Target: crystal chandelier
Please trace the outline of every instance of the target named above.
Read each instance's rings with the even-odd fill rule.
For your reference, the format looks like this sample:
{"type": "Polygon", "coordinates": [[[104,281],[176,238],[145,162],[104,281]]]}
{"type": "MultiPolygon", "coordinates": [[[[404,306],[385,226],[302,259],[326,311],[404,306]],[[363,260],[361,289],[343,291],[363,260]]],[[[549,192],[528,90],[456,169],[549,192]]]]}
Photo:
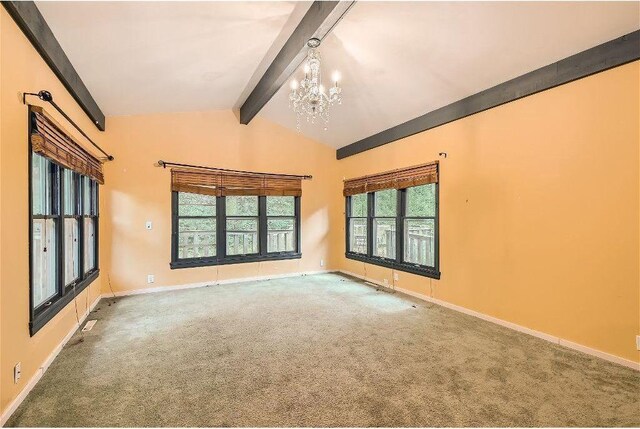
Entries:
{"type": "Polygon", "coordinates": [[[306,61],[304,67],[305,76],[299,84],[295,79],[291,81],[291,91],[289,97],[289,107],[292,108],[296,115],[296,127],[300,132],[301,120],[305,116],[308,123],[315,124],[317,120],[324,122],[324,128],[326,131],[329,118],[329,108],[336,103],[340,105],[342,100],[341,89],[338,85],[339,75],[336,71],[333,76],[333,80],[334,84],[327,93],[321,79],[321,73],[320,54],[317,48],[320,44],[320,39],[313,38],[308,41],[307,45],[309,48],[306,61]]]}

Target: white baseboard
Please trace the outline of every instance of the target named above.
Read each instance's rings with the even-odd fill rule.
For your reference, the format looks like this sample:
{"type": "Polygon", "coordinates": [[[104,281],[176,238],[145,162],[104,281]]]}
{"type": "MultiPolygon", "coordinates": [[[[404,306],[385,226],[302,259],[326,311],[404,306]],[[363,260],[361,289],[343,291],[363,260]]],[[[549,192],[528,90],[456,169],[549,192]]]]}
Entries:
{"type": "Polygon", "coordinates": [[[18,395],[9,405],[0,417],[0,427],[4,426],[11,416],[27,396],[44,374],[57,356],[76,331],[82,324],[101,299],[102,297],[100,294],[84,313],[84,314],[79,317],[79,323],[76,322],[62,340],[56,347],[47,357],[18,395]]]}
{"type": "MultiPolygon", "coordinates": [[[[491,316],[460,306],[403,288],[395,287],[396,291],[463,313],[469,315],[536,337],[580,352],[640,371],[640,363],[636,362],[576,343],[542,332],[538,331],[507,321],[491,316]]],[[[390,286],[374,280],[345,270],[340,270],[341,273],[364,280],[371,283],[387,288],[390,286]]]]}
{"type": "Polygon", "coordinates": [[[101,295],[102,298],[117,297],[153,293],[187,289],[218,285],[241,283],[292,277],[329,273],[336,271],[330,270],[321,270],[319,271],[311,271],[291,273],[270,275],[249,277],[229,279],[186,284],[163,286],[122,291],[108,292],[101,295]]]}

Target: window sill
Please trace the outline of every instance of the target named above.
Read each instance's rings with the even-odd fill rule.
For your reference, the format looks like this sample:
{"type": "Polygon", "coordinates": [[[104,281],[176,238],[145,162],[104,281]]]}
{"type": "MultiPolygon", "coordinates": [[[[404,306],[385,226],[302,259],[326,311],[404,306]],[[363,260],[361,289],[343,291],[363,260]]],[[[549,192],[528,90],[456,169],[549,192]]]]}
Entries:
{"type": "Polygon", "coordinates": [[[300,259],[303,255],[300,253],[274,253],[276,254],[260,255],[232,256],[220,260],[208,259],[188,259],[173,261],[169,264],[171,269],[176,269],[200,267],[246,263],[266,261],[272,261],[296,259],[300,259]]]}
{"type": "MultiPolygon", "coordinates": [[[[33,317],[33,318],[29,324],[30,336],[33,336],[64,308],[68,304],[74,299],[74,295],[73,291],[69,291],[64,296],[60,297],[49,306],[38,311],[33,317]]],[[[75,290],[75,296],[79,295],[87,287],[99,276],[99,268],[89,273],[86,278],[76,285],[75,290]]]]}
{"type": "Polygon", "coordinates": [[[345,256],[346,258],[372,264],[405,272],[435,279],[440,279],[441,274],[437,269],[429,267],[415,265],[404,263],[400,263],[382,258],[370,257],[366,255],[349,252],[345,252],[345,256]]]}

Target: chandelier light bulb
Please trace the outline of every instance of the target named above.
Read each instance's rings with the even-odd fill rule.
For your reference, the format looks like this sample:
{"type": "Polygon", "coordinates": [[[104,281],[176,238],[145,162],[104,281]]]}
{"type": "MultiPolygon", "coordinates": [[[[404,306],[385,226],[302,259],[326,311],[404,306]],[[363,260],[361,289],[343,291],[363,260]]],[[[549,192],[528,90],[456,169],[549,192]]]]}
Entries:
{"type": "Polygon", "coordinates": [[[297,90],[298,86],[298,83],[295,79],[290,82],[290,87],[293,91],[297,90]]]}
{"type": "Polygon", "coordinates": [[[310,67],[308,63],[305,63],[304,67],[303,68],[305,74],[308,74],[310,71],[310,67]]]}
{"type": "Polygon", "coordinates": [[[319,92],[323,94],[325,93],[325,89],[323,85],[319,85],[319,92]]]}
{"type": "Polygon", "coordinates": [[[332,81],[334,82],[335,86],[337,86],[339,81],[340,81],[341,75],[339,71],[334,71],[332,74],[332,81]]]}

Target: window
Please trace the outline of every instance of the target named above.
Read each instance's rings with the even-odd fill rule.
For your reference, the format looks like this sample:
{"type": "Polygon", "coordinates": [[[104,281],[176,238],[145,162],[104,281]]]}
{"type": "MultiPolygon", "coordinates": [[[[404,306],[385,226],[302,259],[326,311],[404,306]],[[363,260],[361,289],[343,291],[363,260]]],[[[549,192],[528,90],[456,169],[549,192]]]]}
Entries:
{"type": "Polygon", "coordinates": [[[86,176],[82,177],[84,190],[83,191],[83,213],[84,241],[83,265],[85,273],[89,273],[96,268],[96,241],[97,219],[97,183],[86,176]]]}
{"type": "Polygon", "coordinates": [[[178,259],[184,259],[205,258],[216,257],[216,252],[217,233],[216,226],[216,197],[211,196],[186,193],[179,193],[178,198],[178,259]]]}
{"type": "Polygon", "coordinates": [[[350,252],[362,254],[367,254],[367,231],[368,203],[367,194],[358,194],[352,196],[347,199],[348,207],[347,206],[348,220],[347,218],[349,235],[348,246],[348,251],[350,252]]]}
{"type": "Polygon", "coordinates": [[[266,203],[267,229],[267,253],[284,253],[294,251],[296,246],[296,234],[295,197],[287,196],[266,196],[266,203]]]}
{"type": "Polygon", "coordinates": [[[424,266],[435,267],[435,254],[436,208],[436,184],[429,184],[408,188],[406,191],[406,208],[403,220],[404,240],[403,238],[404,254],[404,261],[408,263],[424,266]]]}
{"type": "Polygon", "coordinates": [[[346,197],[347,247],[346,257],[374,264],[435,278],[439,278],[438,239],[438,208],[437,204],[438,188],[437,182],[400,189],[387,189],[374,192],[350,195],[346,197]],[[373,207],[372,211],[366,208],[373,207]]]}
{"type": "Polygon", "coordinates": [[[98,276],[98,184],[104,183],[102,162],[86,150],[40,107],[29,106],[29,209],[30,223],[29,227],[30,307],[30,334],[33,335],[40,329],[98,276]]]}
{"type": "Polygon", "coordinates": [[[36,332],[74,297],[74,288],[76,295],[97,277],[98,184],[94,180],[68,169],[49,159],[32,151],[31,159],[31,335],[36,332]]]}
{"type": "Polygon", "coordinates": [[[396,259],[396,228],[397,206],[397,191],[394,189],[379,191],[373,194],[374,203],[373,226],[373,240],[374,246],[372,255],[388,259],[396,259]]]}
{"type": "Polygon", "coordinates": [[[58,283],[58,236],[60,221],[58,206],[57,191],[59,180],[59,167],[42,156],[34,154],[32,160],[32,262],[32,280],[31,288],[33,309],[39,309],[50,304],[50,300],[56,297],[59,292],[58,283]]]}
{"type": "Polygon", "coordinates": [[[258,227],[259,221],[258,196],[230,196],[225,199],[226,205],[226,255],[245,255],[258,254],[259,250],[258,227]]]}
{"type": "Polygon", "coordinates": [[[288,196],[213,196],[173,191],[173,209],[172,268],[179,268],[271,260],[300,258],[300,197],[288,196]]]}
{"type": "Polygon", "coordinates": [[[66,286],[78,280],[80,273],[80,245],[79,241],[80,237],[80,218],[78,210],[78,202],[77,198],[78,192],[79,175],[71,170],[64,170],[64,244],[65,272],[64,282],[66,286]]]}

